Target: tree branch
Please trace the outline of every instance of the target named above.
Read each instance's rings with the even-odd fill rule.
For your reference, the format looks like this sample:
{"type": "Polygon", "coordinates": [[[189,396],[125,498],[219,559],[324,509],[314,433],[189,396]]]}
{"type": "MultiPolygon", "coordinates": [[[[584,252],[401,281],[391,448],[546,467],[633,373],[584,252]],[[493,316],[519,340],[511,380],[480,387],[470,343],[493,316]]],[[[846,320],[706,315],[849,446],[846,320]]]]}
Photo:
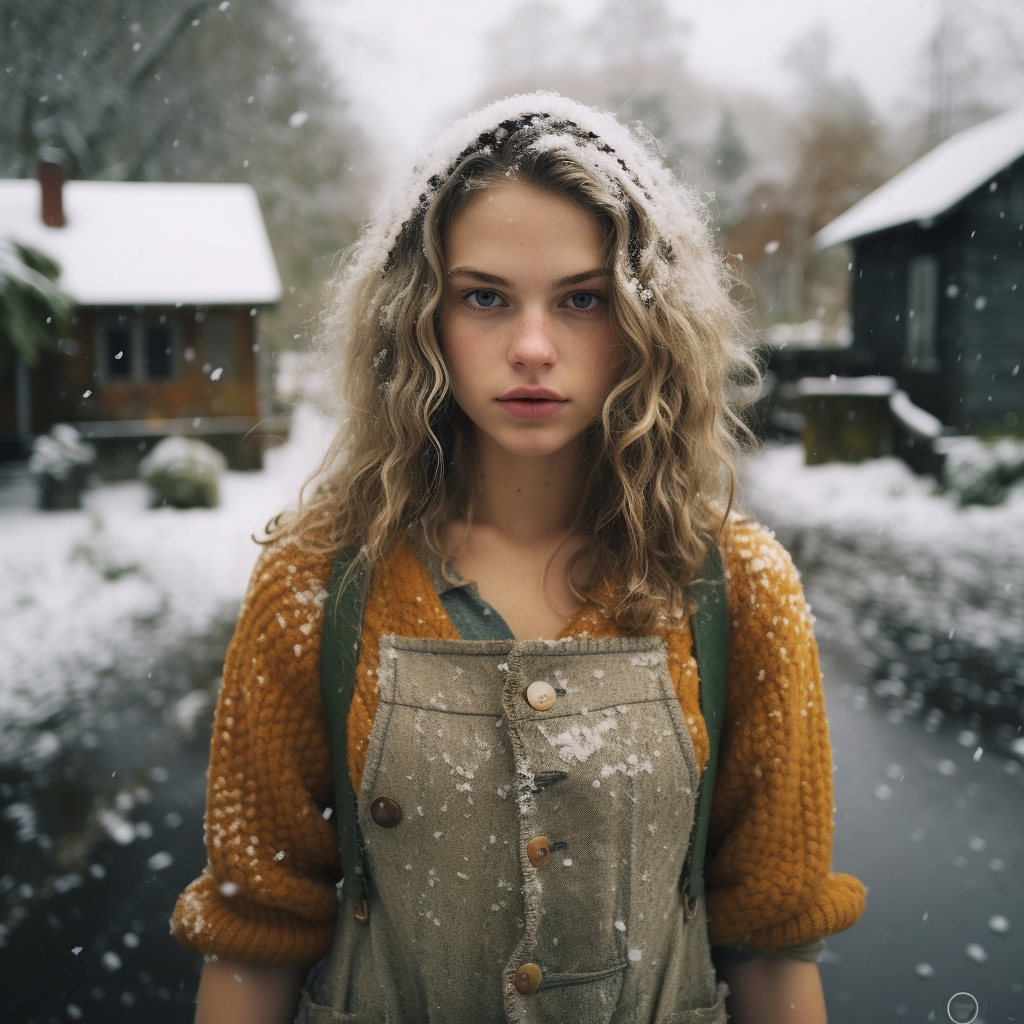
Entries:
{"type": "Polygon", "coordinates": [[[102,103],[93,120],[92,127],[82,132],[87,147],[91,153],[105,133],[111,116],[128,104],[134,90],[142,78],[156,66],[183,31],[203,10],[213,5],[217,0],[193,0],[169,18],[158,32],[152,43],[142,51],[132,63],[126,73],[120,88],[111,91],[102,103]]]}

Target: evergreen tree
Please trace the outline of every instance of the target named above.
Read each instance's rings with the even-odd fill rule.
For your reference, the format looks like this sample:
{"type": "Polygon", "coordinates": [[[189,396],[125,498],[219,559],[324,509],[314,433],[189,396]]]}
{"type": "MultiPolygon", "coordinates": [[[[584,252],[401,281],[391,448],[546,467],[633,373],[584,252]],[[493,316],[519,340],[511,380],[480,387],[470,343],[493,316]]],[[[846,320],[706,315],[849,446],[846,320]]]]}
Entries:
{"type": "Polygon", "coordinates": [[[43,352],[56,350],[60,338],[68,326],[73,303],[57,289],[55,282],[59,275],[59,268],[56,263],[32,249],[0,238],[0,375],[7,372],[16,357],[30,367],[34,366],[43,352]]]}

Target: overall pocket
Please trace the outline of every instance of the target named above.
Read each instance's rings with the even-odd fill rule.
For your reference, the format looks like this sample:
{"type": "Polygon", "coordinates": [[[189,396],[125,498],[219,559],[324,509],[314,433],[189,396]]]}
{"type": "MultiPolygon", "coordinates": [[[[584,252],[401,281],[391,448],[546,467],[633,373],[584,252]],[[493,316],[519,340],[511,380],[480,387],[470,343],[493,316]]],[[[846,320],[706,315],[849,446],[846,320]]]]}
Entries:
{"type": "Polygon", "coordinates": [[[382,1024],[382,1020],[369,1014],[359,1013],[354,1014],[341,1012],[332,1007],[315,1002],[307,989],[303,989],[298,1012],[294,1024],[382,1024]]]}
{"type": "Polygon", "coordinates": [[[694,1008],[687,1010],[673,1012],[659,1019],[655,1024],[726,1024],[727,1018],[725,1004],[728,988],[724,983],[718,983],[715,1002],[712,1006],[694,1008]]]}

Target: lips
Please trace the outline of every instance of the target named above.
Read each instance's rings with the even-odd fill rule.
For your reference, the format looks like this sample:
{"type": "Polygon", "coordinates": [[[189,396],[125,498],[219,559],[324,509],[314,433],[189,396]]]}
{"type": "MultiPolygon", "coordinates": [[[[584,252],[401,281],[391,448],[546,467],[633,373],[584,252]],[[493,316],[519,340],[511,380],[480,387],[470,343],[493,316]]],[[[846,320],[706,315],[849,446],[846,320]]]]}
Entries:
{"type": "Polygon", "coordinates": [[[519,386],[508,391],[497,400],[504,410],[517,419],[543,419],[555,414],[565,406],[568,400],[550,389],[539,387],[519,386]]]}
{"type": "Polygon", "coordinates": [[[519,400],[564,402],[567,400],[552,390],[543,387],[529,386],[518,386],[506,392],[498,400],[503,402],[519,400]]]}

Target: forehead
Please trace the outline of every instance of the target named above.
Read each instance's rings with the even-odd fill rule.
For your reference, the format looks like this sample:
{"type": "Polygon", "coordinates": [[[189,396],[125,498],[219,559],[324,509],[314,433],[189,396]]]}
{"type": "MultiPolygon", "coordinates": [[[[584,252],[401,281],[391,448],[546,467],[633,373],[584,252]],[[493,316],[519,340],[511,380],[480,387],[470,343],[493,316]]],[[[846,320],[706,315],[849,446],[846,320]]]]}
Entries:
{"type": "Polygon", "coordinates": [[[529,251],[536,258],[558,254],[567,259],[589,259],[592,266],[601,262],[604,235],[597,217],[566,196],[547,192],[522,182],[498,182],[475,193],[464,208],[452,221],[445,240],[446,258],[449,268],[460,265],[467,259],[512,257],[529,251]]]}

